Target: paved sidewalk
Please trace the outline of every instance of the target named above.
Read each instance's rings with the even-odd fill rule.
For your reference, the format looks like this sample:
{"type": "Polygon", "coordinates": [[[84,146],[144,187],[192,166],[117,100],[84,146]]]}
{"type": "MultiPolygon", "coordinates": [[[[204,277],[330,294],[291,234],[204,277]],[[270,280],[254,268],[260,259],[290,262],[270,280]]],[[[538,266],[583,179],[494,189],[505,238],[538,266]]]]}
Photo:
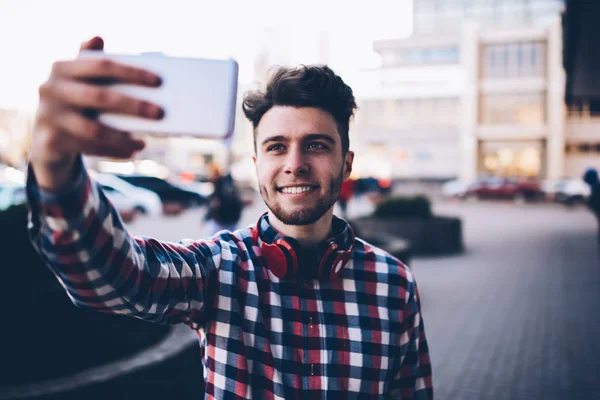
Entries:
{"type": "Polygon", "coordinates": [[[425,322],[431,349],[436,399],[492,400],[591,400],[600,399],[600,265],[596,244],[597,228],[593,216],[584,209],[572,210],[546,205],[517,206],[510,204],[489,203],[485,204],[445,204],[437,207],[439,212],[463,216],[467,253],[459,257],[412,260],[423,300],[425,322]]]}

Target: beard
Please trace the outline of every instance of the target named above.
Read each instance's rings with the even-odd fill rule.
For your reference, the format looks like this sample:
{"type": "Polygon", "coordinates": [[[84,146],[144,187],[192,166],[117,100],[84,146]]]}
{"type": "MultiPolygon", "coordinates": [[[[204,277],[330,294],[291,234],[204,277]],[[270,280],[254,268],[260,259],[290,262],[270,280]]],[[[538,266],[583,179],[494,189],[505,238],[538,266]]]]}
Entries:
{"type": "Polygon", "coordinates": [[[267,206],[277,219],[286,225],[290,225],[301,226],[310,225],[318,221],[335,203],[338,199],[343,181],[343,167],[338,177],[332,178],[329,182],[329,189],[326,193],[325,197],[319,198],[314,206],[309,208],[307,207],[300,210],[285,210],[283,206],[275,200],[269,200],[268,192],[265,185],[260,185],[260,192],[267,206]]]}

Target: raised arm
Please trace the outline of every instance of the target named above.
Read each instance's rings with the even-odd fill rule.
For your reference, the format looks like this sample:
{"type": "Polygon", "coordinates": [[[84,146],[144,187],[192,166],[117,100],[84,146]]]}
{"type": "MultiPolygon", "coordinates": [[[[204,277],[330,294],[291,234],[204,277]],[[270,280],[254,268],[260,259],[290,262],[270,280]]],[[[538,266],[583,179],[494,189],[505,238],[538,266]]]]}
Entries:
{"type": "Polygon", "coordinates": [[[29,231],[33,243],[63,286],[75,305],[101,311],[128,315],[159,323],[172,323],[183,322],[193,326],[202,325],[206,320],[206,313],[219,286],[218,276],[221,265],[234,257],[236,250],[230,242],[219,240],[170,243],[150,238],[134,238],[129,235],[118,213],[107,199],[101,189],[90,178],[79,161],[76,165],[77,174],[72,187],[60,192],[49,192],[39,188],[33,175],[29,174],[27,188],[30,211],[29,231]]]}
{"type": "MultiPolygon", "coordinates": [[[[127,232],[118,214],[99,188],[89,177],[81,161],[81,153],[127,159],[145,144],[127,133],[115,130],[101,124],[94,117],[100,110],[160,119],[162,112],[157,106],[112,92],[109,88],[97,83],[109,81],[151,86],[160,85],[160,79],[149,72],[103,59],[79,59],[56,63],[48,80],[40,88],[40,102],[33,129],[27,189],[30,208],[30,230],[32,241],[65,288],[75,304],[104,311],[131,315],[153,321],[170,323],[182,321],[191,324],[202,323],[207,303],[218,286],[217,274],[222,262],[221,255],[225,242],[164,243],[151,239],[134,239],[127,232]]],[[[102,39],[95,38],[82,45],[82,49],[102,49],[102,39]]]]}
{"type": "MultiPolygon", "coordinates": [[[[116,82],[147,86],[159,86],[161,82],[160,77],[141,69],[117,63],[108,59],[74,59],[76,60],[55,62],[48,80],[39,87],[39,104],[33,127],[31,148],[29,160],[40,187],[49,191],[58,191],[70,185],[74,178],[74,167],[79,154],[85,154],[121,158],[128,158],[144,147],[144,142],[133,138],[130,133],[112,129],[98,122],[95,117],[99,112],[107,111],[150,119],[160,119],[163,115],[162,109],[156,105],[116,93],[99,82],[116,82]]],[[[81,45],[81,49],[103,49],[103,39],[95,38],[81,45]]]]}

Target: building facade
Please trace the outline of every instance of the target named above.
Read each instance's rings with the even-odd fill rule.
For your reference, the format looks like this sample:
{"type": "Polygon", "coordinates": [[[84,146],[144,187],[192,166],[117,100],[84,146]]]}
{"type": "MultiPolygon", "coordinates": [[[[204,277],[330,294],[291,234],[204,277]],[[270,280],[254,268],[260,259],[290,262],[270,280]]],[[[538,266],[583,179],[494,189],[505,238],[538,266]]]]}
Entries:
{"type": "Polygon", "coordinates": [[[363,72],[357,94],[361,109],[356,125],[357,134],[372,159],[378,153],[379,163],[387,162],[387,169],[393,178],[442,179],[457,177],[468,180],[483,176],[522,176],[543,178],[556,178],[568,175],[579,175],[579,171],[572,171],[565,157],[565,138],[568,125],[565,104],[565,75],[563,65],[562,25],[560,15],[565,6],[561,0],[414,0],[414,34],[411,38],[374,42],[374,48],[381,56],[382,64],[380,68],[363,72]]]}
{"type": "Polygon", "coordinates": [[[382,67],[363,71],[360,78],[352,84],[358,99],[359,108],[352,129],[354,146],[360,149],[356,156],[355,167],[359,175],[371,175],[389,178],[449,178],[459,175],[459,151],[461,98],[465,87],[465,76],[460,63],[460,36],[456,35],[415,37],[405,40],[392,40],[376,42],[373,47],[382,57],[382,67]]]}

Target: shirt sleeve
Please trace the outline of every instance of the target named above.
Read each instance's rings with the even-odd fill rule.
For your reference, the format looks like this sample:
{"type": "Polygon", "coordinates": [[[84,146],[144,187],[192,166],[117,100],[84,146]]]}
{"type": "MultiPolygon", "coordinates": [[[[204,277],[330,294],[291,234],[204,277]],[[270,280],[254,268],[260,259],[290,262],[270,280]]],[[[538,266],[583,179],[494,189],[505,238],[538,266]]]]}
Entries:
{"type": "MultiPolygon", "coordinates": [[[[227,242],[218,240],[200,241],[163,242],[150,238],[134,238],[129,235],[118,213],[95,182],[90,178],[80,158],[76,178],[69,188],[60,192],[47,192],[38,186],[30,165],[27,180],[27,192],[29,208],[29,220],[28,229],[32,243],[60,282],[75,305],[105,312],[128,315],[159,323],[173,323],[184,322],[194,327],[206,323],[207,308],[218,289],[217,274],[221,265],[224,247],[231,246],[227,242]]],[[[226,255],[232,256],[232,251],[225,251],[226,255]]]]}
{"type": "Polygon", "coordinates": [[[405,304],[404,315],[404,330],[400,338],[401,359],[399,367],[395,373],[395,377],[390,387],[390,398],[406,400],[429,400],[433,399],[432,371],[428,347],[421,310],[420,300],[417,286],[415,281],[411,279],[409,282],[408,299],[405,304]]]}

